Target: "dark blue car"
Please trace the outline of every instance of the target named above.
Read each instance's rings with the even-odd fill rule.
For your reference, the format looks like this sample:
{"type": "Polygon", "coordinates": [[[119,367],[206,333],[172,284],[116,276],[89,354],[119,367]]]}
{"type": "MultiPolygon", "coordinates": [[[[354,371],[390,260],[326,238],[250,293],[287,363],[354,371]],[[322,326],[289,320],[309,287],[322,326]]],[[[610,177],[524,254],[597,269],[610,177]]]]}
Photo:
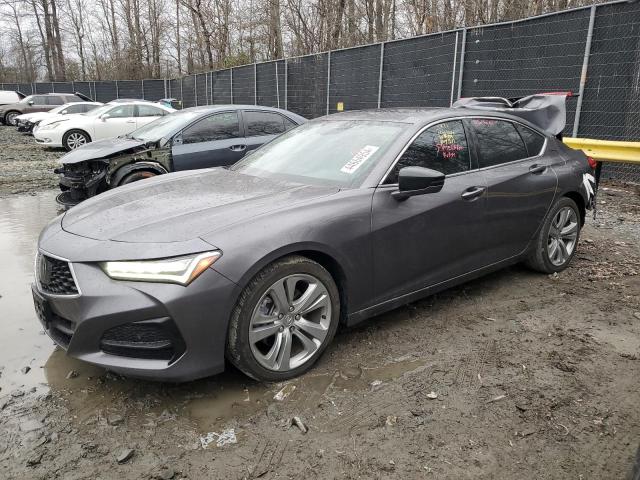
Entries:
{"type": "Polygon", "coordinates": [[[60,187],[62,192],[57,199],[63,206],[71,206],[106,190],[146,178],[170,172],[232,165],[251,151],[281,134],[305,122],[303,117],[281,109],[259,106],[237,105],[220,105],[189,108],[163,117],[125,136],[90,143],[63,156],[59,161],[61,166],[54,171],[60,175],[60,187]]]}

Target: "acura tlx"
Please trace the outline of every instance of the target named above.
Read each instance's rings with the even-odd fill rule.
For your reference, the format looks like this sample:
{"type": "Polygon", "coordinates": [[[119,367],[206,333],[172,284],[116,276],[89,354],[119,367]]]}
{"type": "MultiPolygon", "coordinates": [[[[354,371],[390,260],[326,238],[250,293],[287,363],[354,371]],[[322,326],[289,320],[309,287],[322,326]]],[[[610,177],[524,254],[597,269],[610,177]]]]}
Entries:
{"type": "Polygon", "coordinates": [[[131,376],[180,382],[219,373],[227,360],[249,376],[267,382],[287,379],[309,370],[330,343],[339,324],[352,324],[505,266],[522,261],[539,272],[557,272],[566,268],[575,254],[586,213],[594,201],[593,160],[556,139],[565,125],[564,99],[536,95],[515,104],[497,99],[468,99],[449,109],[387,109],[342,113],[313,120],[282,135],[230,167],[172,173],[123,186],[91,198],[51,221],[39,238],[33,294],[36,310],[47,333],[71,356],[131,376]]]}

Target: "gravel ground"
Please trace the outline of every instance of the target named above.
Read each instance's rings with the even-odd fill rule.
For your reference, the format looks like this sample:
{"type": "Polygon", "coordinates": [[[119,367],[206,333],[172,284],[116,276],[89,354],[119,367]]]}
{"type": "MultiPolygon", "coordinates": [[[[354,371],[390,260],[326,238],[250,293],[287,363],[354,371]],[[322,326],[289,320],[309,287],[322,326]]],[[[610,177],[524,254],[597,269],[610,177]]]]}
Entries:
{"type": "MultiPolygon", "coordinates": [[[[640,190],[610,183],[600,190],[598,220],[588,219],[573,265],[557,276],[539,275],[517,265],[375,318],[359,328],[341,331],[316,368],[296,381],[268,385],[252,382],[233,370],[206,380],[177,385],[133,381],[70,359],[56,348],[21,367],[0,365],[0,478],[15,479],[189,479],[298,478],[321,479],[467,479],[620,479],[629,477],[640,436],[640,190]],[[43,381],[33,384],[34,375],[43,375],[43,381]]],[[[4,181],[4,170],[0,171],[4,192],[49,186],[46,169],[24,181],[4,181]]],[[[24,336],[23,350],[35,350],[44,337],[24,336]]],[[[0,166],[33,164],[16,159],[6,163],[4,156],[0,166]]],[[[15,195],[14,207],[31,197],[15,195]]],[[[35,316],[30,311],[22,313],[35,324],[35,316]]]]}
{"type": "Polygon", "coordinates": [[[32,136],[19,133],[14,127],[0,126],[0,196],[11,194],[33,192],[58,187],[57,177],[52,171],[57,165],[57,159],[65,153],[63,149],[49,149],[36,144],[32,136]]]}

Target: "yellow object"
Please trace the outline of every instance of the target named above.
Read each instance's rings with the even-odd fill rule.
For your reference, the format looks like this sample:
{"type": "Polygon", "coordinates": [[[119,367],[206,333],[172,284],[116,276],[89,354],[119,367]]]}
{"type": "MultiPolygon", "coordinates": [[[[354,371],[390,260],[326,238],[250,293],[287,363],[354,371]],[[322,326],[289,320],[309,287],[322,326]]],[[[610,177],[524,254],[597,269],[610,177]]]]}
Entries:
{"type": "Polygon", "coordinates": [[[574,138],[567,137],[562,139],[564,143],[571,148],[583,150],[586,155],[590,156],[599,161],[608,162],[619,162],[640,164],[640,142],[618,141],[598,140],[594,139],[574,138]]]}
{"type": "Polygon", "coordinates": [[[344,111],[344,103],[342,102],[338,102],[337,105],[337,111],[340,112],[344,111]]]}

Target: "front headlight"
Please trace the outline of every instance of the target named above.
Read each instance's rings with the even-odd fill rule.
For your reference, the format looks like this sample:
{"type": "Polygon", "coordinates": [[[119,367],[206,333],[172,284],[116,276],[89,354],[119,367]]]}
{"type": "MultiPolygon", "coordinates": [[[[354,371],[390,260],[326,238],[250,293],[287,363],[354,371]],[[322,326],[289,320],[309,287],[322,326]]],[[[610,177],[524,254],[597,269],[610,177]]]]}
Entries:
{"type": "Polygon", "coordinates": [[[109,261],[100,263],[100,267],[110,278],[119,280],[172,283],[186,286],[194,280],[223,255],[221,251],[212,251],[198,254],[155,260],[129,261],[109,261]]]}

